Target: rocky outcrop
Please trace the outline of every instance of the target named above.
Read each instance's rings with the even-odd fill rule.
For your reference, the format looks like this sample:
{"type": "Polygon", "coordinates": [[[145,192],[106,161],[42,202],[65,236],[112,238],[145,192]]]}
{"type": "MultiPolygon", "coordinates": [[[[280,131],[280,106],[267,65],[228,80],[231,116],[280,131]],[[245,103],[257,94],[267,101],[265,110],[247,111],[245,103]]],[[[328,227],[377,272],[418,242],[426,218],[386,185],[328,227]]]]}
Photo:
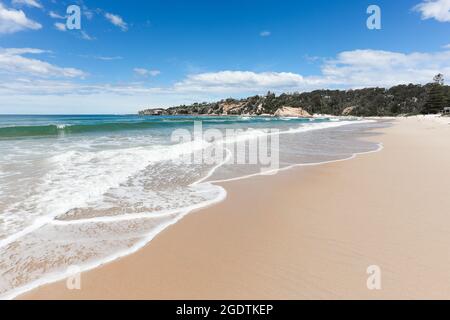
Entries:
{"type": "Polygon", "coordinates": [[[356,107],[352,106],[353,107],[348,107],[343,110],[342,115],[343,116],[347,116],[351,115],[353,111],[354,111],[356,107]]]}
{"type": "Polygon", "coordinates": [[[241,103],[232,103],[227,102],[223,103],[219,103],[219,105],[223,115],[237,115],[242,114],[242,108],[243,104],[241,103]]]}
{"type": "Polygon", "coordinates": [[[279,117],[311,117],[311,114],[299,107],[298,108],[294,107],[280,107],[274,114],[274,116],[279,117]]]}
{"type": "Polygon", "coordinates": [[[166,114],[166,110],[164,109],[159,108],[157,109],[147,109],[139,112],[139,115],[159,116],[166,114]]]}

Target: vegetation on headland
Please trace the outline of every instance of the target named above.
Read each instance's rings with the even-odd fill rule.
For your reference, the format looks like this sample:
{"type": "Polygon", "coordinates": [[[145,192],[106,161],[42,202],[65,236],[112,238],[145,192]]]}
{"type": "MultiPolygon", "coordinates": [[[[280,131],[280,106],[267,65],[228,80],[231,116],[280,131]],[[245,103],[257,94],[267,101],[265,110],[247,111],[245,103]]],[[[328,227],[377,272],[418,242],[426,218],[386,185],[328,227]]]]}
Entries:
{"type": "Polygon", "coordinates": [[[351,90],[318,90],[302,93],[285,93],[277,96],[273,93],[269,92],[264,96],[257,95],[243,99],[230,99],[209,103],[195,103],[191,105],[183,105],[165,109],[147,109],[138,113],[142,115],[273,115],[281,108],[285,107],[300,108],[311,114],[347,115],[356,116],[386,116],[411,115],[425,113],[440,113],[444,107],[450,107],[450,86],[444,86],[443,75],[439,74],[435,77],[433,82],[426,85],[398,85],[388,89],[382,88],[370,88],[351,90]]]}
{"type": "Polygon", "coordinates": [[[441,74],[439,74],[434,77],[433,82],[430,86],[428,93],[428,98],[425,104],[423,109],[423,113],[438,113],[442,111],[446,107],[450,107],[450,96],[446,90],[447,89],[444,85],[444,76],[441,74]]]}

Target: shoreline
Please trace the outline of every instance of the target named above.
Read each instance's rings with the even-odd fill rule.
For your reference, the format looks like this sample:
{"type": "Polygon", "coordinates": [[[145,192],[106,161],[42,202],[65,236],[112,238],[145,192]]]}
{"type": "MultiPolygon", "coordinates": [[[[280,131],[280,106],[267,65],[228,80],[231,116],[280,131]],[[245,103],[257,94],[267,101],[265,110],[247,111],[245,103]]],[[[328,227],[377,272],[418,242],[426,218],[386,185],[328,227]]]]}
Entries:
{"type": "MultiPolygon", "coordinates": [[[[181,212],[179,216],[174,220],[162,225],[149,234],[144,240],[140,241],[132,247],[117,253],[113,256],[87,264],[80,268],[82,273],[90,271],[124,258],[137,252],[148,245],[157,236],[171,226],[177,223],[188,215],[218,204],[227,199],[227,190],[220,184],[229,182],[242,180],[260,176],[267,177],[273,176],[285,171],[300,167],[311,167],[354,159],[358,156],[381,151],[383,147],[381,143],[378,143],[378,148],[374,150],[355,153],[346,158],[319,162],[303,163],[290,165],[282,168],[269,171],[236,177],[231,179],[207,181],[219,167],[226,163],[230,155],[229,153],[225,160],[211,169],[206,176],[193,183],[193,185],[204,183],[217,186],[223,190],[217,198],[197,205],[186,207],[181,210],[168,211],[161,214],[164,215],[181,212]]],[[[2,296],[0,299],[15,299],[41,287],[55,283],[64,280],[72,275],[73,271],[69,270],[64,274],[56,273],[47,275],[22,287],[17,288],[11,292],[2,296]]],[[[320,130],[350,125],[350,123],[344,121],[343,123],[335,122],[324,128],[314,128],[309,130],[320,130]]],[[[359,119],[360,123],[369,122],[376,122],[372,119],[359,119]]],[[[292,134],[291,130],[278,133],[272,133],[279,135],[292,134]]],[[[345,117],[345,120],[358,120],[353,117],[345,117]]],[[[85,221],[81,219],[76,221],[76,223],[82,223],[85,221]]],[[[368,133],[377,129],[366,129],[368,133]]],[[[91,217],[88,221],[94,221],[91,217]]],[[[124,221],[129,219],[128,216],[124,221]]],[[[118,218],[110,218],[115,220],[118,218]]]]}
{"type": "MultiPolygon", "coordinates": [[[[43,286],[18,297],[18,298],[43,299],[48,298],[75,299],[86,298],[90,299],[97,298],[133,298],[137,299],[148,298],[164,298],[168,299],[177,298],[185,299],[190,298],[240,298],[243,296],[227,295],[231,288],[226,286],[215,292],[208,292],[209,294],[200,295],[206,289],[201,286],[200,290],[194,290],[187,295],[183,295],[176,287],[171,286],[172,290],[166,291],[164,285],[159,288],[147,288],[147,292],[135,281],[125,281],[132,280],[135,270],[131,274],[130,269],[136,268],[142,272],[142,265],[146,265],[148,262],[157,261],[162,257],[169,258],[163,252],[165,248],[176,250],[181,246],[185,248],[182,244],[175,240],[186,234],[186,229],[194,230],[207,233],[208,228],[214,222],[214,218],[223,221],[226,217],[214,217],[216,212],[223,213],[223,207],[234,207],[234,210],[226,210],[229,215],[231,212],[235,219],[239,219],[238,213],[244,214],[246,212],[236,207],[236,196],[236,189],[242,189],[242,185],[246,186],[243,190],[247,190],[249,186],[256,189],[260,188],[265,189],[270,183],[266,180],[270,177],[260,176],[243,180],[231,182],[224,182],[225,188],[230,193],[229,198],[224,201],[209,208],[197,210],[186,216],[180,221],[163,232],[156,236],[154,240],[135,253],[110,263],[103,265],[96,269],[82,273],[83,284],[83,289],[78,292],[70,291],[66,290],[63,281],[56,283],[43,286]],[[104,292],[101,287],[108,290],[111,286],[109,281],[102,283],[102,279],[108,279],[112,274],[116,274],[117,270],[121,270],[121,283],[123,295],[120,295],[104,292]],[[192,224],[197,225],[201,225],[205,224],[204,228],[192,229],[192,224]],[[255,180],[262,180],[266,181],[256,186],[255,180]],[[152,259],[145,257],[146,254],[151,256],[152,259]],[[172,244],[172,246],[167,246],[167,243],[172,244]],[[259,185],[265,185],[265,187],[259,187],[259,185]],[[131,261],[138,262],[129,264],[131,261]],[[132,288],[139,289],[137,292],[132,288]],[[208,223],[203,220],[209,220],[208,223]],[[86,289],[84,287],[86,282],[86,289]],[[230,202],[234,202],[234,205],[230,202]]],[[[352,167],[349,163],[360,162],[365,162],[369,158],[378,156],[384,152],[366,157],[359,157],[350,161],[344,161],[337,163],[323,164],[319,166],[304,168],[292,168],[269,178],[279,186],[292,187],[297,187],[296,182],[291,180],[291,176],[306,176],[312,179],[314,175],[319,175],[324,171],[330,171],[336,175],[341,169],[338,167],[352,167]],[[290,181],[286,186],[286,179],[290,181]]],[[[148,277],[156,281],[155,275],[155,271],[163,272],[163,266],[169,270],[174,269],[175,267],[162,263],[162,266],[154,266],[150,271],[150,275],[143,275],[144,279],[148,277]]],[[[223,246],[223,239],[217,236],[211,231],[209,235],[223,246]]],[[[265,298],[286,298],[285,293],[280,292],[273,296],[269,296],[265,298]]],[[[206,253],[202,258],[207,259],[216,260],[220,258],[214,256],[206,253]]],[[[188,278],[183,280],[178,279],[177,284],[184,284],[193,280],[188,278]]],[[[254,283],[253,288],[246,288],[252,291],[264,283],[254,283]]],[[[265,253],[266,258],[274,254],[272,250],[265,253]]],[[[243,255],[236,254],[229,258],[241,257],[243,259],[243,255]]],[[[189,246],[189,250],[192,254],[192,250],[198,255],[199,253],[189,246]]],[[[286,208],[282,207],[288,211],[292,209],[292,204],[286,208]]],[[[315,297],[314,291],[311,291],[310,297],[315,297]]],[[[200,246],[205,246],[206,244],[195,242],[200,246]]],[[[376,136],[384,139],[386,136],[386,132],[383,136],[376,136]]],[[[382,129],[383,133],[392,129],[382,129]]],[[[280,201],[276,201],[276,205],[281,205],[280,201]]],[[[229,280],[229,276],[221,275],[229,280]]],[[[299,298],[296,296],[288,296],[291,298],[299,298]]],[[[448,128],[441,128],[438,130],[445,130],[448,128]]],[[[176,275],[176,271],[169,274],[176,275]]],[[[201,280],[198,276],[194,279],[201,280]]],[[[394,124],[394,128],[398,126],[398,124],[394,124]]],[[[288,246],[293,245],[289,241],[288,246]]],[[[289,280],[297,280],[294,277],[289,280]]],[[[272,272],[267,274],[273,276],[272,272]]],[[[399,120],[407,122],[409,120],[399,120]]],[[[194,238],[199,236],[194,234],[194,238]]],[[[219,283],[223,280],[219,278],[219,283]]],[[[187,294],[186,289],[183,294],[187,294]]],[[[252,297],[252,295],[242,297],[252,297]]],[[[277,192],[276,197],[280,196],[277,192]]],[[[262,297],[257,294],[256,297],[262,297]]],[[[265,241],[262,237],[261,241],[265,241]]],[[[259,249],[255,246],[255,250],[259,249]]],[[[181,270],[177,269],[178,273],[181,270]]],[[[331,297],[336,297],[332,294],[331,297]]],[[[216,261],[210,262],[215,263],[216,261]]]]}

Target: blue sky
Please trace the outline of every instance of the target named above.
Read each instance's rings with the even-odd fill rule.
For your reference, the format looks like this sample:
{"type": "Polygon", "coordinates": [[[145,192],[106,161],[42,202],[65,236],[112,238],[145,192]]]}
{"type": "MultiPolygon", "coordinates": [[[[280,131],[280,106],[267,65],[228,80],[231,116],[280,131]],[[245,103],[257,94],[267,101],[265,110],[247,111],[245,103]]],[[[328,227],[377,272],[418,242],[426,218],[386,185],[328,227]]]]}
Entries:
{"type": "Polygon", "coordinates": [[[262,0],[192,1],[112,0],[108,1],[0,0],[0,113],[133,113],[144,107],[166,107],[176,104],[261,94],[269,90],[277,92],[308,91],[320,88],[355,88],[371,86],[390,86],[401,83],[426,83],[438,72],[450,75],[450,0],[371,0],[341,0],[337,1],[317,0],[276,1],[262,0]],[[67,30],[66,25],[66,8],[74,3],[81,8],[81,30],[67,30]],[[381,30],[369,30],[366,25],[368,5],[377,4],[381,10],[381,30]]]}

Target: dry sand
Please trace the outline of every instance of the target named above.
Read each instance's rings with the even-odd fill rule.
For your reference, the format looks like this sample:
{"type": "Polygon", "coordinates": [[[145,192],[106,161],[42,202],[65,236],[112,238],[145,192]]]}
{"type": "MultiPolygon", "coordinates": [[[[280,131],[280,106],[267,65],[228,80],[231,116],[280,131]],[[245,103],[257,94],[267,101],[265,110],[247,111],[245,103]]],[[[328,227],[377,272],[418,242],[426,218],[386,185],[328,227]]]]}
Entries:
{"type": "Polygon", "coordinates": [[[82,274],[82,290],[67,290],[64,281],[39,288],[21,297],[27,299],[316,299],[441,298],[450,299],[450,126],[446,122],[420,118],[396,119],[393,127],[382,129],[383,134],[369,138],[383,143],[385,147],[381,152],[363,155],[352,160],[311,167],[294,168],[270,177],[257,177],[223,184],[228,192],[228,198],[218,205],[192,213],[175,225],[163,232],[147,246],[135,254],[82,274]],[[366,286],[366,268],[371,265],[378,265],[382,272],[382,291],[369,291],[366,286]]]}

